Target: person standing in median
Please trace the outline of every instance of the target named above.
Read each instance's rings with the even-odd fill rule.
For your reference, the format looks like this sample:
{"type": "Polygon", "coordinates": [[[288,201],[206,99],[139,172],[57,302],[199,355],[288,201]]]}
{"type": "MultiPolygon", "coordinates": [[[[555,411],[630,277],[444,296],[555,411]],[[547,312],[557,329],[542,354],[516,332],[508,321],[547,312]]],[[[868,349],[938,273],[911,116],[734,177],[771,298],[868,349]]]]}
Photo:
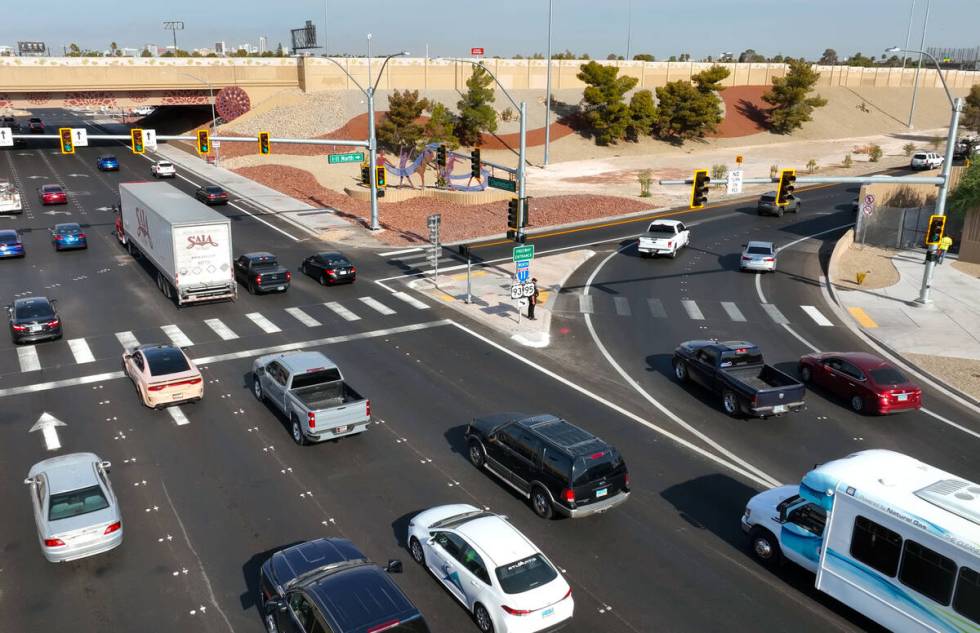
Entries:
{"type": "Polygon", "coordinates": [[[535,307],[538,301],[539,291],[537,285],[537,279],[532,277],[531,281],[534,285],[534,290],[533,294],[529,297],[528,306],[528,320],[535,320],[535,307]]]}
{"type": "Polygon", "coordinates": [[[952,238],[945,234],[940,241],[938,247],[938,259],[937,263],[941,265],[947,252],[951,247],[953,242],[952,238]]]}

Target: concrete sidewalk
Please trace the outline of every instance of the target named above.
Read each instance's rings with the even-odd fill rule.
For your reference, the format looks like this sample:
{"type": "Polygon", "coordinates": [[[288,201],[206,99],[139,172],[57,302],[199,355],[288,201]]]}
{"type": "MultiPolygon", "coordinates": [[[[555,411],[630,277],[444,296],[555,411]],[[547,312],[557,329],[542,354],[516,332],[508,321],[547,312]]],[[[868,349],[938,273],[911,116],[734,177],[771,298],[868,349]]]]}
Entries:
{"type": "Polygon", "coordinates": [[[963,394],[976,403],[980,403],[980,280],[953,267],[955,256],[947,255],[944,264],[937,266],[931,287],[931,303],[925,306],[915,302],[919,294],[924,266],[924,252],[915,250],[897,251],[890,260],[900,274],[897,283],[882,289],[868,290],[836,283],[833,288],[839,302],[862,331],[909,362],[963,394]]]}

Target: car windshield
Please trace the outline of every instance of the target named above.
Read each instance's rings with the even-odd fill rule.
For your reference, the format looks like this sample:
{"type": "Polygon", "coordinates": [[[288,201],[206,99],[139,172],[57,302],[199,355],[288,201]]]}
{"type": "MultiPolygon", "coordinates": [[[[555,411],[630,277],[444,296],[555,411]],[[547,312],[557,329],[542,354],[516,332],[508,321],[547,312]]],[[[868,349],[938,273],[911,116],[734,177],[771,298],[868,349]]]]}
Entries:
{"type": "Polygon", "coordinates": [[[32,301],[15,304],[15,313],[14,315],[16,319],[41,319],[54,317],[54,312],[49,302],[45,301],[32,301]]]}
{"type": "Polygon", "coordinates": [[[46,185],[41,189],[45,192],[50,193],[59,193],[62,191],[60,186],[54,185],[46,185]]]}
{"type": "Polygon", "coordinates": [[[653,224],[649,227],[648,232],[653,233],[668,234],[672,235],[675,233],[673,225],[653,224]]]}
{"type": "Polygon", "coordinates": [[[882,385],[898,384],[906,382],[906,379],[904,375],[896,369],[892,367],[882,367],[870,371],[870,375],[875,383],[882,385]]]}
{"type": "Polygon", "coordinates": [[[158,167],[163,168],[170,168],[174,165],[168,162],[160,162],[159,164],[158,162],[158,167]]]}
{"type": "Polygon", "coordinates": [[[505,565],[496,568],[495,572],[502,589],[506,594],[516,594],[523,593],[544,585],[554,580],[558,575],[557,571],[545,560],[541,554],[535,554],[527,558],[505,565]]]}
{"type": "Polygon", "coordinates": [[[185,372],[191,369],[182,351],[176,348],[170,347],[142,350],[149,366],[150,374],[155,376],[185,372]]]}
{"type": "Polygon", "coordinates": [[[50,500],[48,520],[53,521],[79,516],[108,508],[109,504],[100,486],[96,485],[90,487],[67,492],[52,494],[50,500]]]}
{"type": "Polygon", "coordinates": [[[320,258],[323,263],[329,266],[334,267],[347,267],[351,266],[351,262],[344,257],[340,256],[321,256],[320,258]]]}
{"type": "Polygon", "coordinates": [[[577,457],[573,466],[573,487],[585,485],[603,478],[621,474],[625,469],[625,464],[618,452],[609,448],[590,455],[577,457]]]}
{"type": "Polygon", "coordinates": [[[772,255],[772,250],[770,247],[758,246],[750,246],[747,250],[747,254],[764,255],[772,255]]]}
{"type": "Polygon", "coordinates": [[[296,389],[333,382],[341,379],[339,369],[335,368],[321,369],[313,370],[294,376],[291,387],[292,389],[296,389]]]}

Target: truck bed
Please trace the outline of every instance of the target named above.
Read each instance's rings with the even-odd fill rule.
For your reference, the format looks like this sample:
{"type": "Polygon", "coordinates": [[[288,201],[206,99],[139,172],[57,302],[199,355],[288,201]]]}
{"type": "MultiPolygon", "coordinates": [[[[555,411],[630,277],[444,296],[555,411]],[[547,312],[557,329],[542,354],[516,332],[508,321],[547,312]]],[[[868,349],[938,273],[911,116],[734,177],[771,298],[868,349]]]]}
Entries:
{"type": "Polygon", "coordinates": [[[754,390],[759,391],[776,388],[792,386],[802,383],[769,365],[764,365],[760,367],[731,368],[724,370],[728,375],[754,390]]]}
{"type": "Polygon", "coordinates": [[[309,410],[314,411],[342,406],[349,403],[364,400],[358,393],[341,380],[292,390],[292,394],[306,406],[309,410]]]}

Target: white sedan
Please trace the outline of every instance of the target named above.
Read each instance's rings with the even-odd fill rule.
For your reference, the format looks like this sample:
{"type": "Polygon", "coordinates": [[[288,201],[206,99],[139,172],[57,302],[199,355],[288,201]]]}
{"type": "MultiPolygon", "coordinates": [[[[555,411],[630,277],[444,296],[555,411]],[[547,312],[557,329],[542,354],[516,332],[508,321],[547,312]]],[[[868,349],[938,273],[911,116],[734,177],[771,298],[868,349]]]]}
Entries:
{"type": "Polygon", "coordinates": [[[554,630],[557,625],[572,618],[574,607],[571,588],[544,554],[504,518],[467,504],[457,504],[436,507],[419,513],[410,521],[407,540],[412,559],[426,567],[471,614],[482,633],[530,633],[554,630]]]}
{"type": "Polygon", "coordinates": [[[168,161],[157,161],[151,165],[151,172],[154,177],[159,178],[174,178],[176,175],[176,170],[174,164],[168,161]]]}

